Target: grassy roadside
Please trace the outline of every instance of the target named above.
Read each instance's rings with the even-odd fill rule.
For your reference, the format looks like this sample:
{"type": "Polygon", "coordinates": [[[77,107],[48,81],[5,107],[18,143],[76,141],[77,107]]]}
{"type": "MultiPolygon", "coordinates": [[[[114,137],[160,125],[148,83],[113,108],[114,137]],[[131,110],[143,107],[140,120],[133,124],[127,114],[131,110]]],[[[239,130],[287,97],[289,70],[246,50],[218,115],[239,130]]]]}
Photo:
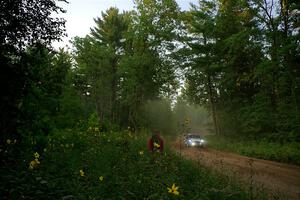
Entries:
{"type": "Polygon", "coordinates": [[[258,140],[251,139],[247,139],[231,138],[213,135],[208,135],[204,137],[207,141],[209,146],[219,150],[223,150],[232,152],[251,157],[270,160],[277,161],[290,164],[300,165],[300,144],[296,142],[290,143],[284,143],[282,144],[268,141],[264,139],[258,140]]]}
{"type": "MultiPolygon", "coordinates": [[[[235,200],[252,199],[253,194],[241,189],[241,186],[228,177],[220,176],[211,171],[186,160],[182,160],[167,150],[163,154],[157,153],[148,153],[146,146],[146,135],[142,133],[138,136],[128,131],[100,133],[98,127],[92,127],[85,131],[75,130],[59,131],[55,134],[42,141],[32,140],[30,144],[21,151],[17,150],[22,145],[17,142],[6,143],[1,153],[4,157],[0,170],[2,177],[0,185],[0,191],[4,199],[77,199],[184,199],[230,199],[235,200]],[[167,191],[174,183],[179,195],[167,191]],[[40,144],[44,144],[43,149],[40,144]]],[[[258,193],[257,199],[264,199],[264,194],[258,193]]]]}

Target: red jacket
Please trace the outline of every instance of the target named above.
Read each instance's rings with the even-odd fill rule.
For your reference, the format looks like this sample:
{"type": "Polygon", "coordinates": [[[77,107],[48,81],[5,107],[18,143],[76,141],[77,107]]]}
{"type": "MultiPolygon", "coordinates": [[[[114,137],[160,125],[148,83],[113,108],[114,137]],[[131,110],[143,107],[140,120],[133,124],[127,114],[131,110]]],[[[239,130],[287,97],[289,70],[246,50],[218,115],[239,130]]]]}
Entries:
{"type": "Polygon", "coordinates": [[[157,134],[155,135],[153,135],[148,141],[148,149],[151,153],[152,152],[156,149],[160,151],[161,153],[163,150],[164,146],[164,142],[162,138],[157,134]],[[158,148],[154,146],[154,144],[155,142],[160,145],[158,148]]]}

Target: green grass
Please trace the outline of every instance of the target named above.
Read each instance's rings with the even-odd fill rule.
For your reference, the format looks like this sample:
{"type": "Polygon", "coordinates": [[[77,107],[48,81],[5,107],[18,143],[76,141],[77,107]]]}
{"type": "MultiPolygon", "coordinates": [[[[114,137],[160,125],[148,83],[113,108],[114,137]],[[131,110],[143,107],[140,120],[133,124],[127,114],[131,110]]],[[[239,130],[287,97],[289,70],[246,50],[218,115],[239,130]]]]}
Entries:
{"type": "MultiPolygon", "coordinates": [[[[93,128],[85,131],[75,130],[58,131],[45,139],[34,139],[29,143],[4,144],[1,148],[2,162],[0,171],[2,179],[0,185],[0,190],[3,199],[74,199],[78,200],[95,199],[183,199],[191,200],[196,199],[214,199],[218,200],[227,199],[237,200],[252,199],[253,195],[249,191],[243,190],[241,186],[228,177],[219,175],[200,166],[196,166],[193,162],[181,159],[167,150],[162,154],[148,152],[146,146],[147,135],[139,133],[139,137],[128,131],[100,133],[97,129],[93,128]],[[38,165],[33,169],[28,169],[30,161],[34,159],[34,152],[40,153],[38,165]],[[179,187],[179,196],[169,193],[166,187],[171,187],[173,183],[179,187]],[[84,171],[84,176],[80,176],[80,170],[84,171]],[[104,181],[98,180],[101,175],[104,181]]],[[[257,199],[264,199],[264,194],[256,194],[257,199]]]]}
{"type": "Polygon", "coordinates": [[[291,164],[300,165],[300,146],[299,142],[285,143],[281,144],[279,143],[271,142],[265,139],[256,140],[252,139],[243,139],[231,137],[225,137],[213,135],[205,136],[209,146],[216,149],[228,151],[252,157],[270,160],[282,162],[291,164]]]}

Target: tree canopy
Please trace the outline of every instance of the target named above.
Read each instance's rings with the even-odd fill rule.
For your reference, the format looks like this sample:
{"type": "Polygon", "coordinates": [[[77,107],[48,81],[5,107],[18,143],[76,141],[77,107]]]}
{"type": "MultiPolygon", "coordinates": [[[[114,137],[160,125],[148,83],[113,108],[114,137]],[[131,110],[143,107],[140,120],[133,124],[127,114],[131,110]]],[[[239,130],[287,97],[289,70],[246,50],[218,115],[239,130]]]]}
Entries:
{"type": "Polygon", "coordinates": [[[53,17],[53,13],[64,12],[54,1],[26,1],[1,1],[1,71],[1,83],[4,87],[1,98],[1,128],[7,133],[22,126],[29,130],[49,130],[57,126],[65,127],[84,117],[95,116],[104,129],[110,127],[131,127],[135,130],[143,128],[155,129],[156,126],[172,132],[179,132],[178,123],[184,119],[178,116],[179,109],[192,115],[191,110],[199,110],[199,115],[204,116],[204,107],[209,114],[209,119],[202,126],[208,126],[212,124],[213,128],[207,128],[218,134],[229,135],[234,134],[248,137],[297,138],[299,134],[299,68],[300,51],[299,46],[299,3],[295,1],[238,0],[216,1],[201,0],[187,11],[181,11],[175,0],[134,0],[135,8],[130,11],[120,11],[117,7],[112,7],[94,17],[95,25],[85,37],[74,37],[72,52],[58,51],[51,50],[51,42],[64,35],[64,19],[53,17]],[[164,127],[163,118],[171,122],[164,127]],[[192,109],[194,105],[201,106],[201,109],[192,109]],[[155,112],[162,117],[154,118],[155,112]],[[158,110],[165,110],[163,114],[158,110]]]}

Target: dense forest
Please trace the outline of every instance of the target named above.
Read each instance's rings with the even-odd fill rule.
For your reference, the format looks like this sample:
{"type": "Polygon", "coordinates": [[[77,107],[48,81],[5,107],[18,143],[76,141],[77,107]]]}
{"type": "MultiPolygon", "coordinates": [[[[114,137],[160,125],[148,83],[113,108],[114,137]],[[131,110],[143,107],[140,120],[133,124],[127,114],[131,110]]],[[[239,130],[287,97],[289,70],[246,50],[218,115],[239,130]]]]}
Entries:
{"type": "Polygon", "coordinates": [[[7,138],[12,134],[19,138],[29,135],[46,135],[55,129],[71,127],[90,116],[96,116],[104,129],[131,127],[134,131],[144,128],[159,129],[171,133],[176,131],[186,116],[190,106],[203,106],[197,124],[205,121],[206,128],[212,125],[211,131],[220,135],[237,135],[260,137],[270,137],[276,140],[299,140],[300,123],[299,100],[300,86],[299,3],[295,1],[240,0],[236,1],[201,1],[186,11],[181,11],[174,0],[154,1],[135,0],[135,10],[123,12],[113,7],[95,17],[95,25],[86,37],[77,37],[72,40],[72,49],[53,50],[51,42],[58,40],[65,34],[64,19],[51,17],[52,12],[66,12],[51,1],[36,2],[8,1],[1,2],[1,84],[3,88],[1,98],[1,138],[7,138]]]}
{"type": "MultiPolygon", "coordinates": [[[[114,6],[94,17],[94,25],[85,37],[75,37],[70,41],[71,47],[53,49],[53,42],[61,40],[66,34],[65,19],[59,17],[65,10],[56,3],[69,3],[65,0],[45,0],[41,1],[27,0],[0,0],[0,83],[1,87],[0,106],[0,149],[2,178],[0,188],[3,199],[96,199],[100,197],[112,199],[158,199],[172,199],[169,195],[178,195],[183,199],[254,199],[252,184],[250,193],[245,193],[229,179],[223,177],[219,178],[197,165],[199,172],[195,174],[195,166],[166,153],[161,157],[146,153],[146,139],[152,132],[159,132],[167,138],[189,131],[214,134],[219,138],[241,138],[253,141],[253,149],[257,151],[257,141],[265,141],[259,144],[269,149],[261,157],[290,163],[299,164],[300,117],[300,3],[296,0],[200,0],[188,10],[181,10],[175,0],[134,0],[135,8],[130,11],[122,11],[114,6]],[[99,190],[97,184],[107,181],[107,185],[99,190]],[[286,143],[292,148],[280,148],[286,143]],[[195,191],[190,185],[201,189],[195,191]],[[170,175],[162,177],[163,172],[170,175]]],[[[264,195],[258,191],[256,195],[264,195]]]]}

